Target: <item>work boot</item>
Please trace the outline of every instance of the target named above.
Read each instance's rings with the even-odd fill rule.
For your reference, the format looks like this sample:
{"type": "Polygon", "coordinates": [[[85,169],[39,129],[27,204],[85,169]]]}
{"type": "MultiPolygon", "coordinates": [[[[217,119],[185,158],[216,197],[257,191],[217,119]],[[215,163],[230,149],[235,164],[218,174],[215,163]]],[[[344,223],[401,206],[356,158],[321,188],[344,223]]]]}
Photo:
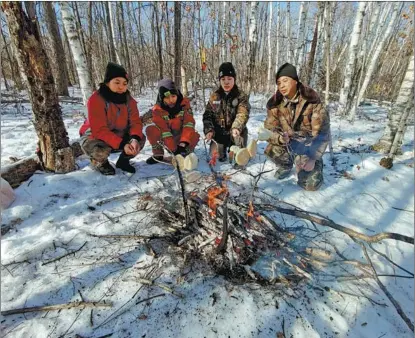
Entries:
{"type": "Polygon", "coordinates": [[[283,168],[281,167],[277,169],[274,175],[275,178],[281,180],[287,178],[289,175],[290,177],[291,171],[293,169],[289,168],[283,168]]]}
{"type": "Polygon", "coordinates": [[[119,168],[124,171],[134,174],[136,171],[136,169],[130,164],[130,160],[132,157],[125,154],[125,152],[122,152],[117,162],[116,163],[116,167],[119,168]]]}
{"type": "Polygon", "coordinates": [[[91,160],[91,162],[94,168],[102,174],[105,175],[115,175],[115,170],[111,165],[108,160],[103,161],[105,162],[99,163],[93,160],[91,160]]]}
{"type": "Polygon", "coordinates": [[[156,155],[158,156],[153,156],[148,158],[146,161],[146,163],[150,165],[157,164],[157,163],[162,162],[164,157],[161,155],[156,155]]]}

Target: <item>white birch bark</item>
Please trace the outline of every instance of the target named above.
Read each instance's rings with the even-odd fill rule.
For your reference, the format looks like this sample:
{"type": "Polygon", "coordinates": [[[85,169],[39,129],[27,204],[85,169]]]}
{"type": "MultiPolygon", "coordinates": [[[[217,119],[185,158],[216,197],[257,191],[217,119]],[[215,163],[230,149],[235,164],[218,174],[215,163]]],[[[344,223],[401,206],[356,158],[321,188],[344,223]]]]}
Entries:
{"type": "Polygon", "coordinates": [[[267,86],[267,93],[271,92],[270,91],[270,89],[272,74],[272,58],[271,39],[271,34],[273,7],[272,9],[273,3],[274,2],[269,2],[269,16],[268,33],[267,37],[268,47],[268,67],[267,86]]]}
{"type": "Polygon", "coordinates": [[[307,11],[307,6],[305,1],[301,2],[300,10],[298,26],[299,27],[297,37],[297,42],[294,56],[296,68],[299,69],[301,64],[302,64],[302,51],[304,50],[303,46],[305,42],[304,35],[305,24],[307,11]]]}
{"type": "Polygon", "coordinates": [[[348,103],[350,99],[351,83],[353,75],[355,71],[356,61],[358,50],[359,43],[364,15],[366,9],[367,3],[363,2],[359,2],[358,12],[355,20],[350,43],[348,61],[346,66],[345,73],[344,83],[342,88],[340,92],[339,107],[340,114],[345,114],[347,109],[348,103]]]}
{"type": "Polygon", "coordinates": [[[109,7],[110,25],[111,33],[112,31],[113,43],[115,48],[116,58],[118,60],[116,60],[118,64],[121,64],[121,62],[119,54],[119,50],[115,32],[114,21],[115,23],[114,14],[112,8],[112,2],[110,2],[108,3],[109,7]]]}
{"type": "Polygon", "coordinates": [[[319,82],[320,74],[322,66],[323,51],[325,44],[325,35],[324,37],[325,29],[325,22],[327,10],[327,3],[319,3],[320,8],[319,10],[320,16],[319,14],[318,36],[316,50],[316,54],[314,64],[314,70],[312,73],[312,78],[310,83],[311,87],[316,87],[319,82]]]}
{"type": "Polygon", "coordinates": [[[286,29],[285,33],[286,37],[286,62],[291,62],[290,58],[291,56],[291,27],[290,8],[290,3],[288,0],[287,4],[286,23],[286,29]]]}
{"type": "MultiPolygon", "coordinates": [[[[327,2],[326,4],[325,16],[326,28],[324,32],[325,36],[326,62],[326,77],[325,100],[325,109],[327,109],[329,102],[330,78],[330,51],[331,29],[332,25],[331,6],[332,6],[331,2],[327,2]]],[[[337,170],[336,165],[336,161],[334,157],[333,147],[332,140],[331,127],[329,130],[329,145],[330,159],[335,170],[337,170]]],[[[330,116],[327,110],[329,120],[330,120],[330,116]]]]}
{"type": "MultiPolygon", "coordinates": [[[[370,81],[376,66],[377,66],[379,57],[384,47],[385,43],[389,37],[391,33],[397,17],[398,15],[398,10],[399,4],[395,2],[393,13],[385,33],[381,35],[383,35],[376,47],[367,69],[362,85],[358,94],[357,101],[357,107],[363,99],[365,93],[370,81]]],[[[353,110],[350,118],[354,118],[355,110],[353,110]]]]}
{"type": "MultiPolygon", "coordinates": [[[[405,76],[400,88],[396,101],[388,113],[388,122],[385,128],[383,135],[378,142],[373,148],[378,151],[388,153],[392,153],[391,148],[403,117],[406,111],[409,110],[413,115],[414,109],[413,99],[414,91],[414,54],[409,58],[409,62],[405,76]]],[[[402,129],[400,133],[403,134],[405,129],[402,129]]],[[[400,146],[399,141],[396,147],[400,146]]],[[[396,148],[393,153],[394,155],[396,152],[396,148]]],[[[402,134],[401,139],[402,142],[402,134]]]]}
{"type": "Polygon", "coordinates": [[[221,33],[222,38],[221,51],[221,56],[222,62],[226,62],[227,58],[226,53],[227,50],[226,45],[226,3],[224,0],[223,4],[222,23],[222,35],[221,33]]]}
{"type": "Polygon", "coordinates": [[[83,51],[77,31],[75,25],[75,20],[70,8],[68,2],[60,2],[60,5],[63,23],[64,28],[68,37],[69,44],[73,55],[80,84],[80,88],[82,93],[83,99],[84,105],[92,94],[92,89],[90,74],[88,70],[87,61],[86,57],[83,51]]]}
{"type": "Polygon", "coordinates": [[[275,66],[275,72],[277,72],[279,65],[280,59],[279,61],[280,47],[280,38],[281,33],[280,24],[280,4],[278,1],[277,6],[277,30],[276,37],[277,35],[276,47],[275,66]]]}
{"type": "Polygon", "coordinates": [[[256,15],[259,3],[258,0],[254,2],[250,2],[250,13],[249,36],[249,54],[250,58],[249,60],[248,73],[247,94],[249,98],[252,88],[253,75],[255,66],[255,53],[257,48],[258,30],[257,31],[256,15]]]}

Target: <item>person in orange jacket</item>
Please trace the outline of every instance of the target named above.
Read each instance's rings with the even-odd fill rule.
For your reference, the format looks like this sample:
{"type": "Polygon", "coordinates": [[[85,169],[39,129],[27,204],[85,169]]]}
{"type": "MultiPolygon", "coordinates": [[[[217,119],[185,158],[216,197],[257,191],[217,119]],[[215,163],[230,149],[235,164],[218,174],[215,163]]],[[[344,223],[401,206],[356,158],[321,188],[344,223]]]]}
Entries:
{"type": "Polygon", "coordinates": [[[88,114],[88,118],[80,128],[80,132],[81,140],[80,145],[85,154],[90,157],[92,166],[104,175],[115,175],[115,170],[111,165],[108,160],[110,153],[116,151],[122,151],[121,155],[116,163],[116,167],[121,169],[130,173],[135,173],[135,168],[129,163],[130,159],[136,156],[144,146],[146,139],[142,131],[143,126],[138,113],[137,103],[128,90],[128,75],[125,69],[120,65],[109,62],[106,69],[104,82],[100,84],[99,89],[92,94],[87,103],[88,114]]]}
{"type": "Polygon", "coordinates": [[[153,125],[149,125],[146,130],[146,134],[149,141],[152,146],[153,156],[147,159],[146,164],[154,164],[163,160],[164,150],[162,146],[158,142],[162,141],[168,149],[176,155],[180,154],[185,157],[194,150],[199,140],[200,136],[195,130],[195,122],[188,98],[184,97],[176,87],[175,83],[170,79],[162,79],[158,85],[159,91],[156,103],[153,107],[152,112],[152,117],[153,125]]]}

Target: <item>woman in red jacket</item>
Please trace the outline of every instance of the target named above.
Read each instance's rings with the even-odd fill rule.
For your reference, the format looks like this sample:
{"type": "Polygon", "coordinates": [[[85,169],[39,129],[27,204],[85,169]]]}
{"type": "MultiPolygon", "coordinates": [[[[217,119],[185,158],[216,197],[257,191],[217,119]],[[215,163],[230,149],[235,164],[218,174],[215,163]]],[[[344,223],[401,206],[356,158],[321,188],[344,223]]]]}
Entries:
{"type": "Polygon", "coordinates": [[[109,62],[106,69],[104,82],[100,84],[99,89],[92,94],[87,103],[88,114],[88,118],[80,130],[81,142],[81,147],[85,154],[91,157],[91,165],[104,175],[115,175],[115,169],[109,164],[108,157],[112,151],[122,151],[116,164],[116,167],[131,173],[135,173],[135,168],[129,164],[129,160],[137,155],[144,146],[146,139],[142,132],[142,123],[140,119],[136,101],[130,94],[128,90],[128,75],[123,67],[115,63],[109,62]]]}
{"type": "Polygon", "coordinates": [[[163,160],[164,150],[162,146],[157,142],[161,141],[172,152],[176,155],[180,154],[184,157],[193,151],[199,140],[200,136],[195,130],[195,122],[188,98],[184,97],[176,87],[174,82],[169,79],[163,79],[158,83],[159,91],[157,101],[152,110],[152,115],[153,125],[149,125],[146,130],[146,134],[152,147],[153,156],[147,159],[146,164],[154,164],[163,160]]]}

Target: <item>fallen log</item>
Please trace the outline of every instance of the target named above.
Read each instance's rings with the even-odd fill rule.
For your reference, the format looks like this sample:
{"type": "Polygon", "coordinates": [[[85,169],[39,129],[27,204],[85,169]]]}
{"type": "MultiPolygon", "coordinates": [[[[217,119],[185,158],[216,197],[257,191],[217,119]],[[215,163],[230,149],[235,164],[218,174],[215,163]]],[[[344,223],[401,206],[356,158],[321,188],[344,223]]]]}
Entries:
{"type": "MultiPolygon", "coordinates": [[[[37,154],[32,156],[22,159],[14,163],[5,166],[1,168],[0,175],[10,184],[12,188],[17,188],[23,182],[27,180],[38,170],[42,170],[37,154]]],[[[71,145],[75,158],[83,154],[82,150],[78,141],[71,144],[71,145]]]]}

